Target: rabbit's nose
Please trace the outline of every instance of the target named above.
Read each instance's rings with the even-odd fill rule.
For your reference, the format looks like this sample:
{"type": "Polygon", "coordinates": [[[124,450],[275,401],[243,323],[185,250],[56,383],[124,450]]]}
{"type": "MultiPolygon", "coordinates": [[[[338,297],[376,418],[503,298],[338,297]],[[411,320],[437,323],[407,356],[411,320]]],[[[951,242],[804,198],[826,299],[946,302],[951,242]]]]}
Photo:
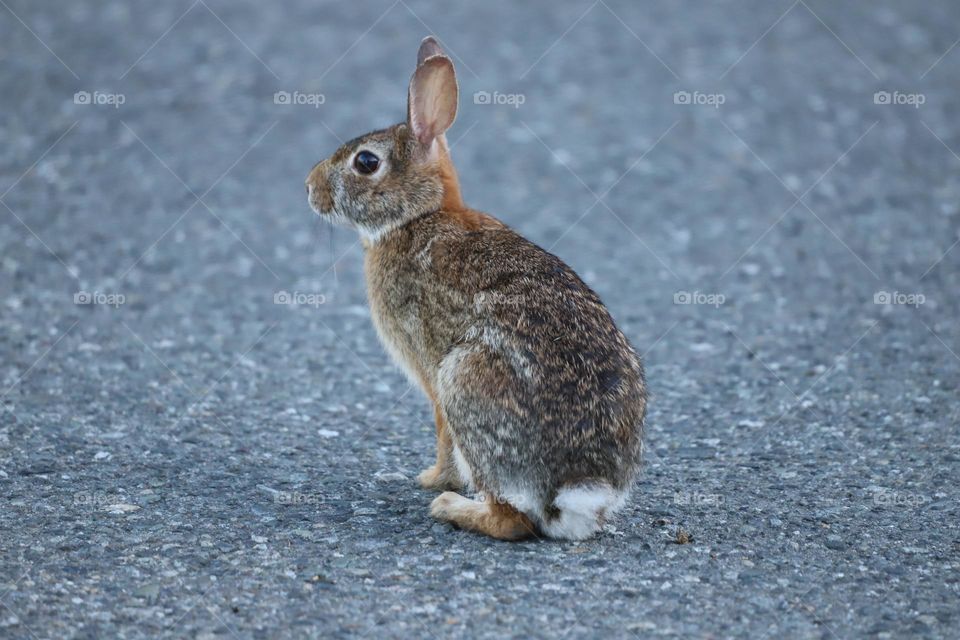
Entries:
{"type": "Polygon", "coordinates": [[[327,161],[320,161],[311,170],[305,180],[308,191],[312,188],[314,182],[319,178],[325,175],[326,169],[328,165],[327,161]]]}

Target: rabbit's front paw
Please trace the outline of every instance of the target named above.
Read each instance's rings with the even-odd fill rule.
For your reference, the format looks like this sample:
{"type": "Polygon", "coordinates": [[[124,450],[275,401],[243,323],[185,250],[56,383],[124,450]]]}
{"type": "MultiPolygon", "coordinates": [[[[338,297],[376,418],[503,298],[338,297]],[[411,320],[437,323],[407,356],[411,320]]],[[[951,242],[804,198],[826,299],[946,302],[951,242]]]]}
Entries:
{"type": "Polygon", "coordinates": [[[421,472],[417,478],[421,486],[426,489],[433,490],[438,490],[457,489],[463,487],[455,471],[448,466],[441,466],[436,464],[421,472]]]}

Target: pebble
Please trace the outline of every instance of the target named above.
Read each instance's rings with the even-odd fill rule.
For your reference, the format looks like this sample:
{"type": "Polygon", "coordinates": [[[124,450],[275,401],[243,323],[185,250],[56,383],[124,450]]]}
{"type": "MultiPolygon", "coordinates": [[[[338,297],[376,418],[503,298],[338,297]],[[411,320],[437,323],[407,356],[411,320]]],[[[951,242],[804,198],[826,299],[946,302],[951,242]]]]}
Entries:
{"type": "Polygon", "coordinates": [[[393,472],[389,473],[385,472],[378,472],[374,475],[376,479],[382,482],[402,482],[408,479],[404,474],[397,472],[393,472]]]}
{"type": "Polygon", "coordinates": [[[104,507],[104,510],[112,514],[119,515],[135,512],[141,509],[141,507],[137,505],[126,503],[114,503],[104,507]]]}

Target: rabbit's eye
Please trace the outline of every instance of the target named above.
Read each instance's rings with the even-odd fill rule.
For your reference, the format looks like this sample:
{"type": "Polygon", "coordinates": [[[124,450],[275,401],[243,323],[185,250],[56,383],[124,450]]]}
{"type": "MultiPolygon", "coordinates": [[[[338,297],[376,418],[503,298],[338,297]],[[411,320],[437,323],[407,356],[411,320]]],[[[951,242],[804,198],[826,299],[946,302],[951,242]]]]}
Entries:
{"type": "Polygon", "coordinates": [[[361,151],[354,157],[354,168],[361,174],[368,175],[374,173],[379,166],[380,160],[376,155],[368,151],[361,151]]]}

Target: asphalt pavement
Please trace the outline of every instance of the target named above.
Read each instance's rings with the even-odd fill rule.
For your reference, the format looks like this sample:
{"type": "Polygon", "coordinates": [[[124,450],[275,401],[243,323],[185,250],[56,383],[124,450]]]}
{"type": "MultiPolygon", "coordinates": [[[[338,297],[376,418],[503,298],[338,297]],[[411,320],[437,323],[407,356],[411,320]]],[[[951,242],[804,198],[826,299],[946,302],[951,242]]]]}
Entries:
{"type": "Polygon", "coordinates": [[[165,2],[2,0],[0,9],[0,638],[248,638],[647,637],[722,638],[957,637],[960,633],[960,246],[960,4],[880,1],[462,3],[180,0],[165,2]],[[433,32],[456,61],[462,106],[449,138],[467,202],[500,218],[567,262],[598,292],[645,360],[651,393],[644,470],[627,508],[597,538],[583,542],[497,542],[432,521],[415,475],[432,462],[434,436],[429,405],[389,361],[369,320],[357,236],[322,224],[307,208],[302,181],[313,164],[354,136],[401,120],[418,42],[433,32]]]}

